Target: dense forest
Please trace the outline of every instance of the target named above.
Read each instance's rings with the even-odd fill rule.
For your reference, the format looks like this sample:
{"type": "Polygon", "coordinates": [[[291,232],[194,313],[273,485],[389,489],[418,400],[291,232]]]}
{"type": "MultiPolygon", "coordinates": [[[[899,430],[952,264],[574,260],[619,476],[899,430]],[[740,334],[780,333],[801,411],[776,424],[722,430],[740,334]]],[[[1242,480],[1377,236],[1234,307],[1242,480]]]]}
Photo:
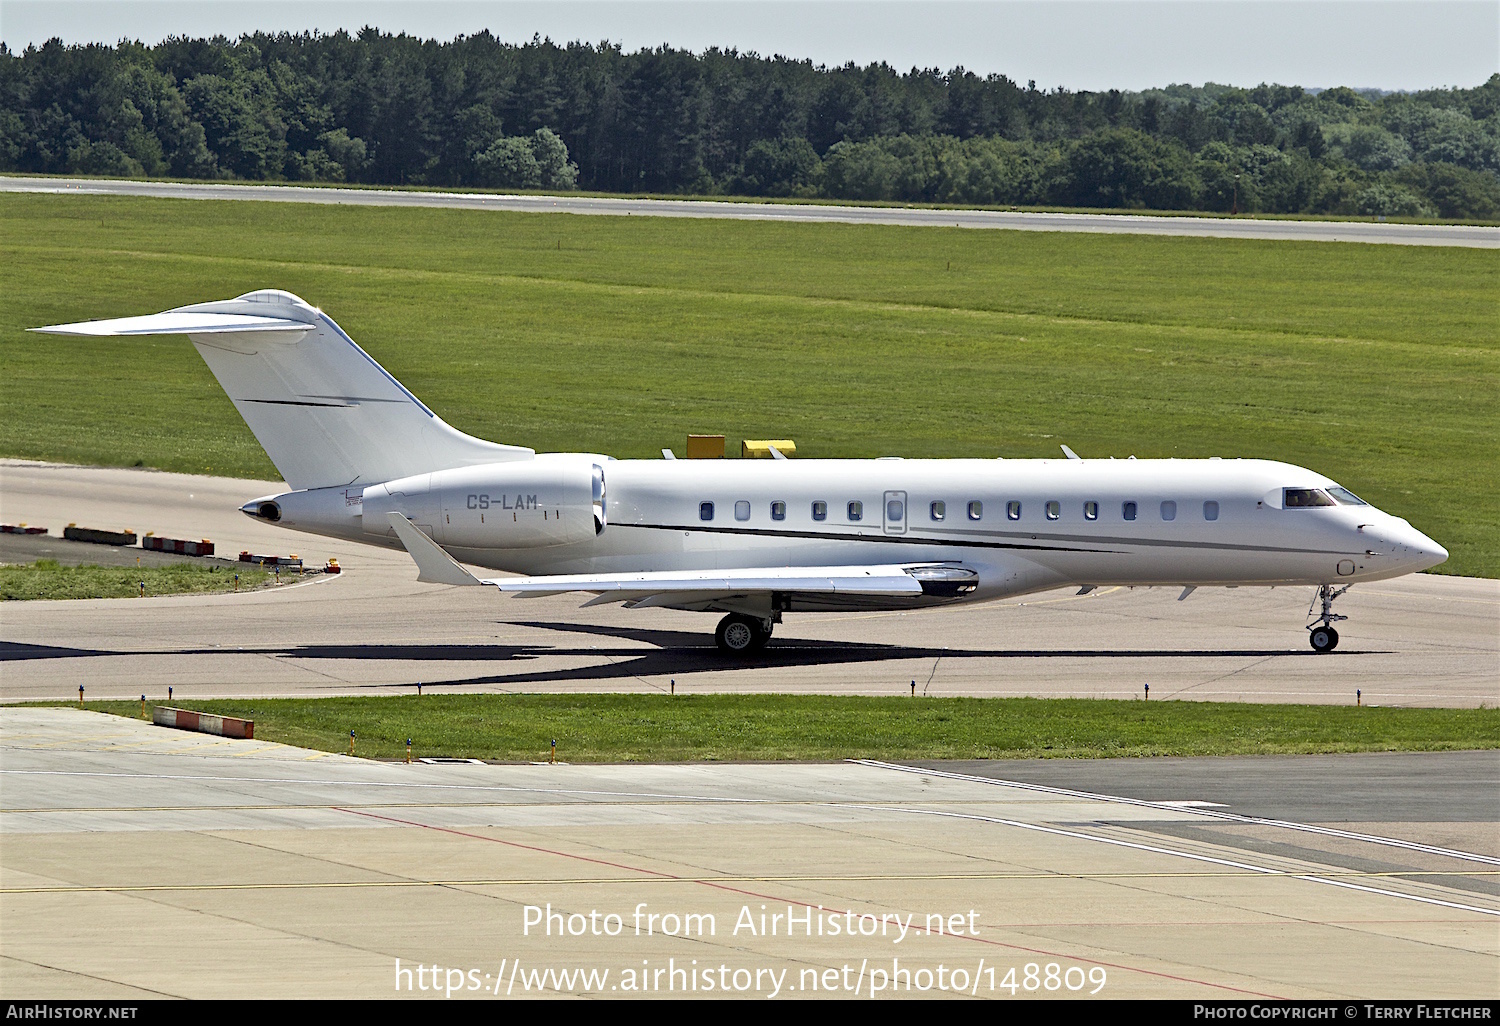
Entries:
{"type": "Polygon", "coordinates": [[[715,50],[698,54],[666,47],[629,53],[611,44],[504,43],[486,33],[441,43],[366,29],[356,34],[248,35],[237,40],[172,38],[157,45],[65,46],[58,40],[17,53],[0,46],[0,170],[47,173],[802,197],[1020,205],[1469,218],[1500,218],[1500,73],[1479,87],[1381,95],[1344,88],[1174,86],[1137,92],[1070,92],[952,69],[899,72],[883,64],[830,68],[788,58],[715,50]]]}

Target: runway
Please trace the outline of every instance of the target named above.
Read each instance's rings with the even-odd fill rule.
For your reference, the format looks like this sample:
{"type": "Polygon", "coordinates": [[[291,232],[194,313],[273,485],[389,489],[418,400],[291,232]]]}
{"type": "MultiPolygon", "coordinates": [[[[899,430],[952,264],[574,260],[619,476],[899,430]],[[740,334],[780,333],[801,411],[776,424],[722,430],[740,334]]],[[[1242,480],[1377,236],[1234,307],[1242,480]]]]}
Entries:
{"type": "MultiPolygon", "coordinates": [[[[1411,841],[1412,825],[1250,821],[1230,808],[1198,805],[1196,788],[1159,803],[896,765],[456,766],[381,764],[261,742],[224,740],[73,709],[0,709],[0,998],[256,997],[362,998],[460,996],[496,999],[543,995],[808,997],[935,996],[1255,998],[1495,998],[1500,959],[1499,840],[1494,823],[1426,823],[1411,841]]],[[[1448,815],[1451,787],[1479,764],[1494,779],[1500,754],[1432,756],[1425,791],[1436,814],[1448,815]]],[[[1192,760],[1206,789],[1226,775],[1212,760],[1192,760]]],[[[1411,756],[1371,756],[1394,777],[1411,756]]]]}
{"type": "Polygon", "coordinates": [[[284,489],[282,483],[8,461],[0,461],[0,522],[48,525],[56,535],[66,523],[213,540],[219,552],[299,553],[312,566],[333,555],[346,568],[342,575],[240,595],[7,603],[0,612],[0,700],[67,699],[87,680],[89,698],[163,697],[169,685],[179,698],[410,693],[420,681],[426,690],[461,692],[667,691],[674,680],[680,693],[745,692],[908,694],[912,683],[927,695],[1140,697],[1149,682],[1151,699],[1353,704],[1356,688],[1367,705],[1473,706],[1500,701],[1500,581],[1421,575],[1356,587],[1339,601],[1341,646],[1329,656],[1312,653],[1303,626],[1312,589],[1201,589],[1183,603],[1174,589],[1116,589],[1081,597],[1066,590],[984,605],[909,613],[790,615],[757,663],[726,663],[712,647],[713,615],[612,607],[578,608],[585,596],[513,600],[485,590],[422,585],[405,553],[277,530],[237,512],[244,500],[284,489]]]}
{"type": "Polygon", "coordinates": [[[1500,227],[1402,224],[1381,222],[1284,220],[1249,218],[1091,214],[743,202],[520,195],[205,183],[184,183],[0,176],[0,192],[128,196],[209,200],[230,200],[444,208],[586,215],[709,218],[1069,232],[1080,232],[1383,244],[1500,248],[1500,227]]]}

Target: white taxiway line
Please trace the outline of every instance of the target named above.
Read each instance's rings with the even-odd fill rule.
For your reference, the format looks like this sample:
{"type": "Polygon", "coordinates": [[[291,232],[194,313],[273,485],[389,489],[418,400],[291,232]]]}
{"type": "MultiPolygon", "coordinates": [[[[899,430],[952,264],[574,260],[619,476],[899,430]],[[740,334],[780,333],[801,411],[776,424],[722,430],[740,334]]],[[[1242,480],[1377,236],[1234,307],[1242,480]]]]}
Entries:
{"type": "Polygon", "coordinates": [[[1251,825],[1269,826],[1395,847],[1468,861],[1500,866],[1500,858],[1460,850],[1443,848],[1397,839],[1293,822],[1245,816],[1178,802],[1158,802],[1003,779],[985,777],[870,760],[850,760],[859,764],[884,769],[1029,790],[1069,797],[1096,800],[1176,812],[1186,812],[1208,818],[1251,825]]]}
{"type": "Polygon", "coordinates": [[[1481,907],[1329,879],[1310,874],[1302,874],[1163,847],[1024,822],[968,813],[895,807],[882,807],[838,804],[832,807],[881,810],[905,814],[961,819],[1004,825],[1026,830],[1062,836],[1220,865],[1261,874],[1341,887],[1486,915],[1500,917],[1500,910],[1481,907]]]}

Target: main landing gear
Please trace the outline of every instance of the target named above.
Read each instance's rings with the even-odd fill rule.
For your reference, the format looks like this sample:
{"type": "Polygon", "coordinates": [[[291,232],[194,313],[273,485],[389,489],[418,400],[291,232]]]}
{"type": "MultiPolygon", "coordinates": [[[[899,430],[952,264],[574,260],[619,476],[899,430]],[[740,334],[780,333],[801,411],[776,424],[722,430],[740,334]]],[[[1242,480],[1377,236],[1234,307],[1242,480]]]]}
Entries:
{"type": "Polygon", "coordinates": [[[755,617],[737,613],[732,613],[725,616],[719,623],[715,633],[715,641],[720,650],[731,655],[745,654],[763,648],[770,639],[773,628],[773,619],[755,617]]]}
{"type": "Polygon", "coordinates": [[[1338,632],[1332,626],[1333,622],[1347,620],[1346,616],[1332,613],[1332,602],[1349,589],[1349,584],[1336,588],[1328,584],[1320,585],[1307,614],[1313,617],[1313,607],[1321,603],[1321,610],[1312,624],[1307,627],[1310,633],[1310,642],[1314,650],[1321,653],[1330,652],[1336,648],[1339,640],[1338,632]]]}

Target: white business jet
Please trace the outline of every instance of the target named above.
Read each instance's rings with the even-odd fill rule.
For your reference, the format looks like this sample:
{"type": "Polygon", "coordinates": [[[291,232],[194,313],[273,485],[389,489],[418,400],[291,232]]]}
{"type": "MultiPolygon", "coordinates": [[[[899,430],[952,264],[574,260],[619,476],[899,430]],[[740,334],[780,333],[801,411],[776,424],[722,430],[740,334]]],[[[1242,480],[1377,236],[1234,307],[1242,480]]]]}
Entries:
{"type": "Polygon", "coordinates": [[[1174,586],[1184,599],[1198,586],[1316,586],[1308,629],[1313,649],[1327,653],[1338,643],[1332,602],[1352,584],[1402,575],[1441,564],[1448,552],[1402,519],[1382,512],[1328,478],[1298,466],[1256,459],[1141,460],[1062,459],[684,460],[617,460],[595,453],[547,453],[481,440],[450,427],[353,342],[327,315],[287,292],[267,290],[157,314],[33,329],[69,335],[112,336],[187,334],[292,490],[245,503],[249,516],[303,532],[407,548],[424,583],[491,587],[526,597],[583,591],[599,602],[722,613],[715,641],[730,654],[757,650],[787,612],[907,609],[1001,598],[1065,586],[1174,586]],[[477,579],[459,561],[523,576],[477,579]]]}

